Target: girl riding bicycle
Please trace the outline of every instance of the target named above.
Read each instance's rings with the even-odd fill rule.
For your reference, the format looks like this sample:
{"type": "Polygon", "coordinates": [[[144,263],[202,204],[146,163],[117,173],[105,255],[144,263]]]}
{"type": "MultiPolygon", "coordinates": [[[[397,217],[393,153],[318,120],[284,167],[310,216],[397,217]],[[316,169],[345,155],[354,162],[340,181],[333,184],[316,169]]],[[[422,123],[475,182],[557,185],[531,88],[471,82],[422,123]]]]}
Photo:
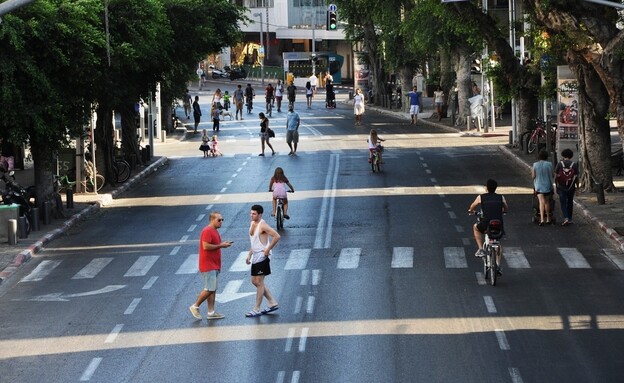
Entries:
{"type": "Polygon", "coordinates": [[[289,220],[288,209],[287,191],[286,186],[288,186],[291,192],[294,192],[294,189],[285,175],[283,169],[280,167],[276,167],[274,174],[270,181],[269,187],[269,191],[273,191],[272,208],[272,212],[271,216],[275,216],[276,212],[276,208],[277,198],[282,199],[283,203],[284,218],[289,220]]]}
{"type": "Polygon", "coordinates": [[[375,129],[371,129],[369,137],[367,141],[369,149],[369,158],[368,162],[371,163],[374,152],[377,151],[379,154],[379,159],[380,163],[383,163],[382,158],[382,151],[383,149],[381,143],[386,140],[380,138],[377,133],[375,129]]]}

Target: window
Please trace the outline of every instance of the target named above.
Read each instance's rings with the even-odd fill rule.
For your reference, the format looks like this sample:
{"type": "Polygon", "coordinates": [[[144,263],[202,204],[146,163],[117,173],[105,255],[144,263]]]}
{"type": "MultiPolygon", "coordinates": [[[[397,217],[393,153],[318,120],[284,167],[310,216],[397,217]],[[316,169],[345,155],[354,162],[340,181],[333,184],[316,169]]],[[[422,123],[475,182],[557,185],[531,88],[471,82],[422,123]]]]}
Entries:
{"type": "Polygon", "coordinates": [[[274,0],[243,0],[243,5],[248,8],[264,8],[266,7],[273,8],[274,4],[274,0]]]}

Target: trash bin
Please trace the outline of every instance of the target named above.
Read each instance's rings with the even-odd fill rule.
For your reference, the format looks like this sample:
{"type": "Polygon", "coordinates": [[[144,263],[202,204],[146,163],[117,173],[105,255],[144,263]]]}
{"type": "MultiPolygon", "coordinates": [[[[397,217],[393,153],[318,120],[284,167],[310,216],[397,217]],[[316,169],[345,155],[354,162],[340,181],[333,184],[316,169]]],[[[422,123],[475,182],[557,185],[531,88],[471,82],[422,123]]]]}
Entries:
{"type": "Polygon", "coordinates": [[[9,239],[8,232],[9,224],[9,220],[15,220],[16,223],[19,218],[19,205],[15,204],[10,205],[0,205],[0,242],[7,242],[9,239]]]}

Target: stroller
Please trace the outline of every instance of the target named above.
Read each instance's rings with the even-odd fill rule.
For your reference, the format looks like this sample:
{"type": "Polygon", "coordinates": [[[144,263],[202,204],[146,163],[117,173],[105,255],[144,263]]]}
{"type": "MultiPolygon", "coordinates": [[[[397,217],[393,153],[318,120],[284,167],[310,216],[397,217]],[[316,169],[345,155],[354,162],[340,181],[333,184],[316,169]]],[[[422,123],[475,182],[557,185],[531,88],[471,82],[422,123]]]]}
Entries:
{"type": "MultiPolygon", "coordinates": [[[[532,205],[533,210],[532,223],[539,223],[541,219],[539,209],[539,203],[536,191],[533,192],[532,205]]],[[[554,215],[555,205],[554,192],[549,194],[550,208],[550,212],[549,212],[552,224],[556,224],[556,219],[554,215]]]]}
{"type": "Polygon", "coordinates": [[[329,80],[326,86],[326,108],[336,108],[335,95],[335,93],[333,89],[333,85],[329,80]]]}

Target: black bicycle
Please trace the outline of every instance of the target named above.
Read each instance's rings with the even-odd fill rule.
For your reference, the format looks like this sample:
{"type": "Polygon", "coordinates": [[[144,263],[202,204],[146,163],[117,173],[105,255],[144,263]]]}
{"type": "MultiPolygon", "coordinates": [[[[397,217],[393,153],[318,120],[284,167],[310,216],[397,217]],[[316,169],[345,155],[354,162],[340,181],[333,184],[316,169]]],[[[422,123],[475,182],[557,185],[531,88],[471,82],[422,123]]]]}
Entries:
{"type": "MultiPolygon", "coordinates": [[[[492,286],[496,285],[498,274],[499,276],[499,266],[497,263],[497,256],[501,255],[502,247],[500,241],[503,235],[503,225],[501,220],[495,219],[489,221],[485,234],[483,250],[486,254],[482,257],[484,278],[489,279],[492,286]]],[[[477,221],[479,222],[483,220],[483,212],[474,212],[477,217],[477,221]]]]}

